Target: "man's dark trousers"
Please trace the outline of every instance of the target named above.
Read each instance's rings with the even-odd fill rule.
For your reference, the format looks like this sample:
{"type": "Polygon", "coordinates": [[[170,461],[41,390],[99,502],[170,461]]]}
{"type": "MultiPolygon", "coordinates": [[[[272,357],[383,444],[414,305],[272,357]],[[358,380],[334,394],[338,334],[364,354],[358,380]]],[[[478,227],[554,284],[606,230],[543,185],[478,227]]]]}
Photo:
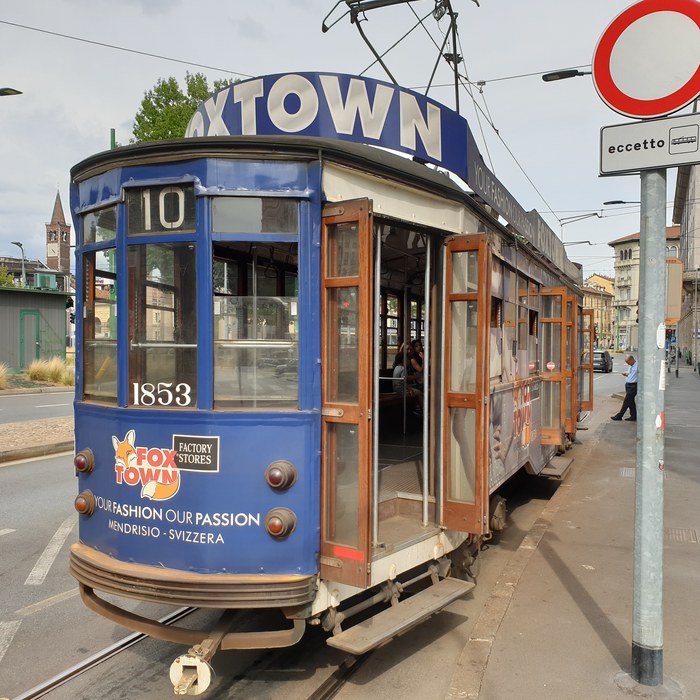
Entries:
{"type": "Polygon", "coordinates": [[[632,420],[636,420],[637,414],[635,398],[637,393],[637,382],[633,383],[626,383],[625,386],[626,394],[621,408],[618,414],[621,418],[629,408],[630,411],[630,417],[632,420]]]}

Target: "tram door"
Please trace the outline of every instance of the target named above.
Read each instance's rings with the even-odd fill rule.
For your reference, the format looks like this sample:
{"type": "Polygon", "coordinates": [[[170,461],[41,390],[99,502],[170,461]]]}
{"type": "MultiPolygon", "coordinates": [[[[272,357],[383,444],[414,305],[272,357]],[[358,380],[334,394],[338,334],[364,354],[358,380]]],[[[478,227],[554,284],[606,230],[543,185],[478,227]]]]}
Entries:
{"type": "Polygon", "coordinates": [[[459,236],[448,242],[446,249],[445,281],[446,285],[445,310],[445,370],[444,381],[445,415],[443,438],[445,472],[443,480],[443,525],[450,529],[479,534],[486,532],[488,521],[488,446],[485,439],[487,406],[485,402],[487,387],[488,317],[489,294],[478,291],[490,289],[487,247],[483,236],[459,236]]]}
{"type": "Polygon", "coordinates": [[[370,200],[362,199],[328,205],[323,212],[322,235],[322,442],[321,575],[327,579],[358,587],[365,587],[369,584],[371,483],[371,401],[372,288],[371,257],[372,213],[370,200]]]}
{"type": "Polygon", "coordinates": [[[579,366],[578,371],[580,410],[585,411],[591,411],[593,407],[593,356],[594,332],[593,309],[579,309],[579,366]]]}
{"type": "Polygon", "coordinates": [[[562,445],[566,410],[565,406],[566,388],[566,325],[565,321],[566,307],[566,288],[543,288],[541,292],[542,314],[540,319],[541,337],[541,354],[542,394],[541,398],[542,444],[562,445]]]}

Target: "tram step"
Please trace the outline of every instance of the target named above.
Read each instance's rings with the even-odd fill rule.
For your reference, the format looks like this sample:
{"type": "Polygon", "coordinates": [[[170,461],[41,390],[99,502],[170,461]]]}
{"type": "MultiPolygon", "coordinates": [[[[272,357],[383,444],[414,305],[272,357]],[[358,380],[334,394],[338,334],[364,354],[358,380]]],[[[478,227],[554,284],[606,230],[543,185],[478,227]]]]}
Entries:
{"type": "Polygon", "coordinates": [[[555,456],[544,468],[538,475],[549,477],[556,479],[563,480],[574,459],[566,456],[555,456]]]}
{"type": "Polygon", "coordinates": [[[468,592],[474,587],[474,583],[452,578],[444,578],[437,583],[366,620],[328,639],[327,645],[358,655],[366,653],[422,622],[468,592]]]}

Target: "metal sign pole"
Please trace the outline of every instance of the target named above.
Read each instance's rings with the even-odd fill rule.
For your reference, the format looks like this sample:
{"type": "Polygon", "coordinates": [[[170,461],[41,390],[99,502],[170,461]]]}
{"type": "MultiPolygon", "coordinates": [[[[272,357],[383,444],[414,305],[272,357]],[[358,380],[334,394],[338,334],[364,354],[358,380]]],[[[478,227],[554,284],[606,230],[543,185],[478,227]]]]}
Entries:
{"type": "Polygon", "coordinates": [[[632,662],[632,678],[641,684],[654,686],[663,684],[663,617],[662,598],[663,576],[664,394],[666,373],[664,359],[665,350],[666,244],[666,169],[641,172],[641,193],[639,311],[639,405],[637,429],[636,485],[632,662]]]}

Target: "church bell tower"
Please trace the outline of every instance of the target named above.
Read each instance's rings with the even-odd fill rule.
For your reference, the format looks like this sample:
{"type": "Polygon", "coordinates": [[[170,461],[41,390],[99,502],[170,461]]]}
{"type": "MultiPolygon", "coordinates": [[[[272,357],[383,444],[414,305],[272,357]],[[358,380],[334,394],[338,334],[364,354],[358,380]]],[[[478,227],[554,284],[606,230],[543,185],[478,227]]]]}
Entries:
{"type": "Polygon", "coordinates": [[[59,191],[57,193],[50,223],[46,224],[46,254],[48,267],[59,271],[70,272],[70,232],[71,226],[67,224],[64,215],[59,191]]]}

